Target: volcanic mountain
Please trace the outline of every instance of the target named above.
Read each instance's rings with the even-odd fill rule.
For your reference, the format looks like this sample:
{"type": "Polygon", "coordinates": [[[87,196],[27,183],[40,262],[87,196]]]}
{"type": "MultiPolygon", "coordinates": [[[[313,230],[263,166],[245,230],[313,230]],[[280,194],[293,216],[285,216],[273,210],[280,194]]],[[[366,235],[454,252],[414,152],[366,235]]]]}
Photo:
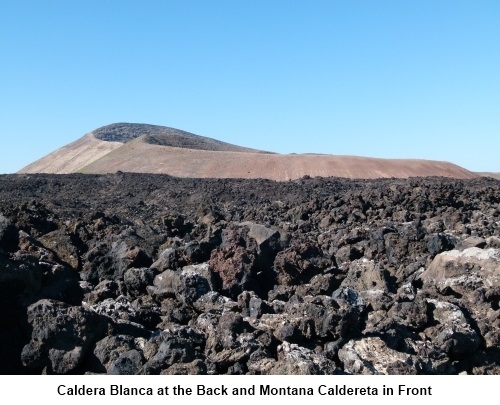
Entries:
{"type": "Polygon", "coordinates": [[[279,154],[242,147],[172,128],[161,126],[142,124],[118,123],[99,128],[85,135],[81,138],[49,154],[20,170],[20,173],[91,173],[96,174],[121,172],[160,173],[181,177],[204,178],[261,178],[282,181],[308,176],[355,178],[400,178],[438,176],[465,179],[479,176],[454,164],[447,162],[411,159],[385,159],[351,156],[342,156],[318,154],[279,154]]]}

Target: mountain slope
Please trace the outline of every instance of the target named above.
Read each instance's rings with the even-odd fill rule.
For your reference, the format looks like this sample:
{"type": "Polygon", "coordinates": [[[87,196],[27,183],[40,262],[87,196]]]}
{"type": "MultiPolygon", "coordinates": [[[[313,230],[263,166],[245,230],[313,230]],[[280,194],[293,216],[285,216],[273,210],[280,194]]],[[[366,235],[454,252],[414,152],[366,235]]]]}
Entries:
{"type": "Polygon", "coordinates": [[[219,178],[265,178],[275,180],[287,180],[299,178],[307,175],[311,176],[357,178],[377,178],[429,176],[438,176],[462,178],[472,178],[477,176],[451,163],[420,160],[406,160],[380,159],[359,157],[305,154],[292,155],[238,152],[210,151],[158,146],[146,143],[144,138],[137,138],[84,167],[80,172],[87,173],[113,173],[117,171],[147,173],[166,173],[180,177],[219,178]]]}
{"type": "Polygon", "coordinates": [[[478,175],[485,177],[490,177],[495,179],[500,180],[500,172],[477,172],[478,175]]]}
{"type": "Polygon", "coordinates": [[[479,175],[451,163],[445,162],[410,159],[384,159],[350,156],[342,156],[315,154],[279,154],[261,151],[230,144],[172,128],[143,124],[118,123],[100,128],[22,169],[20,173],[69,173],[73,172],[94,173],[113,173],[117,171],[147,173],[162,173],[180,177],[219,178],[263,178],[281,181],[308,176],[359,178],[399,178],[439,176],[457,178],[473,178],[479,175]]]}
{"type": "Polygon", "coordinates": [[[83,137],[43,157],[20,170],[19,173],[51,173],[64,174],[76,172],[90,163],[116,149],[123,145],[123,143],[117,142],[111,142],[100,140],[94,137],[91,132],[83,137]]]}

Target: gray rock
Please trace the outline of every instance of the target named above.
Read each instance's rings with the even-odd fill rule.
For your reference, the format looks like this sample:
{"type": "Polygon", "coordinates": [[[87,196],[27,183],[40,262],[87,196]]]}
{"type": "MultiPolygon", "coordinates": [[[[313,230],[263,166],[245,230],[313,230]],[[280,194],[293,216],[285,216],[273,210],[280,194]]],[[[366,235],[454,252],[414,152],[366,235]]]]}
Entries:
{"type": "Polygon", "coordinates": [[[166,369],[161,371],[160,375],[207,375],[207,365],[201,359],[197,359],[189,363],[176,363],[166,369]]]}
{"type": "Polygon", "coordinates": [[[174,298],[177,290],[181,282],[179,273],[172,270],[165,270],[165,271],[157,275],[153,282],[153,286],[148,287],[148,292],[154,297],[160,300],[166,298],[174,298]]]}
{"type": "Polygon", "coordinates": [[[399,352],[388,347],[383,340],[378,337],[368,337],[358,340],[351,340],[340,349],[338,353],[339,358],[343,365],[346,372],[352,374],[366,374],[370,375],[377,374],[395,374],[400,375],[417,374],[417,359],[413,356],[406,353],[399,352]]]}
{"type": "Polygon", "coordinates": [[[452,235],[440,233],[436,234],[433,234],[428,237],[427,242],[427,247],[428,251],[431,255],[435,255],[439,253],[453,249],[458,242],[458,238],[452,235]]]}
{"type": "Polygon", "coordinates": [[[143,364],[143,360],[142,356],[140,352],[136,350],[130,350],[120,354],[117,359],[110,363],[108,367],[108,374],[121,375],[133,375],[138,373],[141,368],[143,364]]]}
{"type": "Polygon", "coordinates": [[[433,318],[439,324],[425,328],[424,334],[433,344],[449,355],[459,358],[469,355],[477,350],[481,342],[480,338],[471,326],[464,314],[457,305],[449,303],[430,299],[426,301],[432,305],[433,318]]]}
{"type": "Polygon", "coordinates": [[[112,336],[107,336],[102,339],[96,343],[95,347],[93,352],[96,357],[102,364],[102,365],[106,365],[110,362],[116,360],[119,354],[134,348],[134,339],[132,336],[122,335],[114,335],[112,336]]]}
{"type": "Polygon", "coordinates": [[[209,278],[211,274],[207,263],[198,265],[187,266],[182,269],[179,278],[179,283],[175,292],[177,298],[182,302],[188,305],[192,305],[196,301],[211,290],[211,284],[205,276],[206,274],[209,278]]]}
{"type": "Polygon", "coordinates": [[[269,374],[290,375],[307,375],[330,374],[334,374],[337,369],[334,362],[325,358],[325,357],[297,344],[291,344],[287,342],[283,342],[278,348],[278,360],[270,365],[269,374]]]}
{"type": "Polygon", "coordinates": [[[156,272],[153,268],[129,268],[124,274],[124,283],[126,287],[129,294],[133,297],[137,297],[145,293],[147,286],[152,285],[155,278],[156,272]]]}
{"type": "Polygon", "coordinates": [[[188,327],[178,327],[162,332],[159,338],[159,344],[155,355],[148,354],[148,360],[140,371],[139,374],[158,374],[163,370],[167,369],[175,364],[182,363],[190,363],[200,357],[202,352],[205,341],[203,335],[188,327]]]}
{"type": "Polygon", "coordinates": [[[480,237],[474,236],[469,236],[457,244],[456,247],[458,250],[462,250],[473,247],[480,248],[485,248],[487,243],[485,239],[480,237]]]}
{"type": "Polygon", "coordinates": [[[28,367],[49,367],[53,373],[63,374],[76,370],[83,362],[92,344],[98,340],[105,334],[107,326],[107,320],[93,312],[81,307],[70,306],[63,303],[51,300],[42,300],[28,307],[28,320],[33,328],[32,336],[30,342],[23,348],[22,355],[23,364],[28,367]]]}
{"type": "Polygon", "coordinates": [[[480,287],[485,286],[489,288],[500,286],[500,249],[481,249],[475,247],[462,250],[464,251],[453,250],[437,255],[429,266],[420,277],[424,284],[431,283],[442,289],[449,287],[462,294],[475,290],[480,287]]]}
{"type": "Polygon", "coordinates": [[[91,305],[90,304],[90,308],[98,314],[107,316],[114,320],[120,320],[131,321],[135,320],[136,316],[136,311],[133,307],[129,299],[124,296],[120,296],[115,299],[111,298],[106,299],[98,303],[91,305]]]}

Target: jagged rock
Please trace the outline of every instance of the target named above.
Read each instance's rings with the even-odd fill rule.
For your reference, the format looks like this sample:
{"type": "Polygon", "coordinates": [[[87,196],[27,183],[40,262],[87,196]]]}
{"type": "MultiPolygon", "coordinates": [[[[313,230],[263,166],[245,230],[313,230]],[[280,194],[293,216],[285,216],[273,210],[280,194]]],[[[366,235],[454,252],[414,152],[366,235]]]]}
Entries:
{"type": "Polygon", "coordinates": [[[276,283],[283,285],[295,285],[307,282],[314,276],[321,273],[333,264],[331,259],[324,257],[323,253],[315,246],[306,242],[305,244],[295,245],[280,252],[276,257],[274,264],[274,270],[276,274],[276,283]]]}
{"type": "Polygon", "coordinates": [[[207,337],[207,347],[212,348],[216,348],[220,347],[225,348],[232,348],[237,338],[240,334],[252,331],[253,329],[243,318],[239,313],[229,311],[223,312],[219,319],[215,330],[215,334],[207,337]],[[210,341],[212,337],[212,341],[210,341]]]}
{"type": "Polygon", "coordinates": [[[261,342],[255,339],[254,335],[251,333],[240,333],[234,341],[229,345],[215,352],[209,352],[207,355],[207,360],[214,365],[215,371],[219,374],[223,373],[230,374],[242,374],[246,369],[246,364],[253,352],[264,348],[261,342]]]}
{"type": "Polygon", "coordinates": [[[141,374],[158,374],[163,370],[167,369],[175,364],[182,363],[190,363],[200,357],[204,347],[205,341],[202,335],[190,328],[184,326],[164,331],[159,337],[159,343],[156,351],[154,355],[148,354],[148,360],[139,372],[141,374]]]}
{"type": "Polygon", "coordinates": [[[211,255],[210,264],[220,279],[222,288],[221,292],[234,298],[244,290],[251,290],[263,296],[274,286],[274,274],[271,268],[277,253],[288,243],[288,238],[277,230],[269,228],[263,225],[247,221],[239,224],[240,228],[227,228],[222,233],[222,245],[211,255]]]}
{"type": "Polygon", "coordinates": [[[158,272],[163,272],[169,270],[176,270],[187,264],[185,259],[182,254],[179,248],[179,244],[177,244],[172,247],[170,247],[161,252],[158,258],[150,267],[157,269],[158,272]]]}
{"type": "Polygon", "coordinates": [[[236,311],[238,307],[238,304],[229,298],[222,295],[214,291],[210,291],[202,296],[196,301],[193,304],[194,309],[200,313],[213,312],[217,312],[217,313],[225,311],[236,311]]]}
{"type": "Polygon", "coordinates": [[[307,178],[280,183],[266,181],[187,179],[141,174],[119,173],[102,176],[0,176],[0,359],[0,373],[233,374],[408,373],[431,374],[498,374],[500,361],[500,229],[500,182],[484,179],[466,181],[439,178],[347,181],[342,179],[307,178]]]}
{"type": "Polygon", "coordinates": [[[81,275],[84,280],[95,282],[101,281],[106,279],[117,280],[122,280],[123,276],[127,269],[134,268],[148,267],[152,264],[152,260],[144,250],[132,244],[137,241],[137,237],[122,233],[108,241],[99,242],[90,250],[84,256],[84,263],[81,275]]]}
{"type": "Polygon", "coordinates": [[[28,307],[28,320],[33,329],[31,341],[23,348],[22,355],[23,364],[28,367],[36,368],[49,367],[52,372],[62,374],[76,370],[83,362],[88,351],[93,343],[102,337],[106,331],[107,323],[105,319],[95,313],[80,307],[70,306],[63,303],[51,300],[42,300],[28,307]]]}
{"type": "Polygon", "coordinates": [[[500,249],[500,237],[495,236],[491,236],[491,237],[486,238],[486,243],[487,243],[486,247],[500,249]]]}
{"type": "Polygon", "coordinates": [[[283,240],[283,239],[279,231],[275,229],[272,229],[263,225],[247,221],[239,224],[240,226],[244,226],[248,228],[248,237],[254,239],[259,247],[266,245],[270,246],[277,243],[280,243],[280,239],[283,240]]]}
{"type": "Polygon", "coordinates": [[[143,364],[143,359],[141,353],[138,351],[133,349],[122,353],[118,356],[118,358],[111,363],[108,368],[108,374],[123,375],[133,375],[138,373],[141,368],[143,364]]]}
{"type": "Polygon", "coordinates": [[[187,325],[196,315],[196,311],[191,307],[184,304],[180,302],[174,298],[168,298],[161,301],[161,316],[162,322],[158,326],[158,328],[163,329],[167,329],[171,323],[172,324],[187,325]]]}
{"type": "Polygon", "coordinates": [[[211,271],[208,264],[193,265],[186,266],[180,271],[167,270],[155,277],[152,287],[148,288],[150,293],[159,300],[166,298],[176,298],[181,302],[191,307],[195,301],[212,289],[211,285],[213,284],[211,271]]]}
{"type": "Polygon", "coordinates": [[[359,340],[354,340],[350,341],[341,348],[338,353],[339,358],[343,365],[346,372],[352,374],[396,374],[400,375],[417,374],[417,361],[415,356],[393,350],[388,347],[383,340],[377,337],[369,337],[359,340]]]}
{"type": "Polygon", "coordinates": [[[252,326],[262,331],[266,331],[272,333],[277,340],[282,342],[286,341],[294,343],[302,342],[304,338],[302,328],[307,326],[302,324],[302,317],[292,317],[287,314],[281,313],[283,314],[265,314],[257,321],[251,321],[252,326]]]}
{"type": "Polygon", "coordinates": [[[453,249],[458,242],[458,238],[451,235],[438,233],[439,234],[434,234],[430,235],[427,241],[427,248],[430,254],[434,256],[439,253],[453,249]]]}
{"type": "Polygon", "coordinates": [[[480,344],[480,338],[472,327],[459,307],[450,303],[430,299],[426,301],[432,306],[432,315],[437,325],[428,327],[423,333],[432,343],[449,355],[459,358],[470,354],[477,350],[480,344]]]}
{"type": "Polygon", "coordinates": [[[474,319],[477,325],[477,327],[481,335],[484,340],[484,344],[487,349],[500,349],[500,310],[495,310],[486,306],[482,307],[484,308],[479,307],[472,312],[475,317],[474,319]]]}
{"type": "Polygon", "coordinates": [[[357,305],[341,298],[332,299],[328,297],[315,297],[309,296],[306,302],[293,302],[283,303],[279,309],[275,307],[273,313],[267,313],[258,318],[250,319],[251,325],[257,329],[271,333],[278,341],[300,344],[317,340],[333,340],[344,341],[360,334],[360,319],[365,309],[364,305],[357,305]]]}
{"type": "Polygon", "coordinates": [[[96,343],[93,353],[98,362],[94,367],[96,372],[109,371],[111,364],[118,359],[121,354],[136,348],[135,347],[134,337],[127,335],[114,335],[112,336],[107,336],[96,343]]]}
{"type": "Polygon", "coordinates": [[[412,353],[414,353],[418,360],[417,366],[419,374],[442,374],[440,375],[459,374],[454,364],[450,359],[447,353],[446,353],[432,343],[431,341],[405,338],[405,341],[407,350],[412,353]]]}
{"type": "Polygon", "coordinates": [[[421,276],[424,283],[431,283],[442,289],[448,287],[461,294],[466,294],[479,288],[485,286],[492,288],[500,286],[500,249],[481,249],[475,247],[462,250],[464,251],[453,250],[437,255],[427,269],[421,276]]]}
{"type": "Polygon", "coordinates": [[[84,296],[79,283],[78,274],[73,268],[56,264],[52,264],[43,262],[39,262],[38,266],[42,271],[42,286],[39,295],[48,299],[52,299],[64,302],[73,305],[80,305],[84,296]]]}
{"type": "Polygon", "coordinates": [[[457,250],[462,250],[473,247],[480,248],[482,249],[485,248],[487,243],[485,239],[480,237],[474,236],[470,236],[460,241],[456,246],[457,250]]]}
{"type": "Polygon", "coordinates": [[[174,298],[177,290],[180,284],[180,273],[170,270],[165,270],[165,271],[157,275],[153,282],[153,286],[148,287],[148,291],[151,295],[159,300],[166,298],[174,298]]]}
{"type": "Polygon", "coordinates": [[[239,232],[233,229],[226,229],[223,234],[223,244],[212,253],[209,263],[219,281],[220,288],[220,292],[232,298],[236,298],[238,294],[245,290],[257,290],[258,279],[257,274],[257,270],[255,267],[257,251],[257,247],[255,241],[247,246],[243,237],[239,236],[239,232]]]}
{"type": "Polygon", "coordinates": [[[390,309],[385,316],[388,319],[396,321],[410,330],[417,332],[422,331],[429,322],[430,321],[428,303],[420,296],[414,298],[414,300],[410,301],[396,302],[390,309]]]}
{"type": "Polygon", "coordinates": [[[296,375],[327,374],[334,374],[336,371],[336,366],[334,362],[308,349],[295,344],[291,344],[287,342],[283,342],[278,348],[278,358],[269,371],[269,374],[289,375],[290,374],[296,375]]]}
{"type": "Polygon", "coordinates": [[[336,259],[337,263],[341,263],[355,260],[359,259],[363,257],[363,251],[360,249],[354,246],[348,245],[342,247],[337,251],[336,255],[336,259]]]}
{"type": "Polygon", "coordinates": [[[324,295],[331,295],[334,291],[338,289],[345,274],[339,272],[331,273],[314,275],[309,282],[305,284],[298,285],[295,290],[296,295],[303,297],[309,295],[313,296],[324,295]]]}
{"type": "Polygon", "coordinates": [[[260,299],[255,293],[251,292],[244,292],[238,296],[238,303],[241,309],[242,315],[244,317],[250,317],[255,320],[261,317],[264,313],[268,313],[272,312],[272,308],[267,301],[260,299]]]}
{"type": "Polygon", "coordinates": [[[88,284],[86,288],[91,290],[83,295],[86,297],[83,299],[89,304],[95,304],[106,299],[111,298],[116,298],[120,295],[120,283],[110,280],[102,280],[98,285],[93,288],[91,287],[92,285],[87,282],[84,282],[88,284]]]}
{"type": "Polygon", "coordinates": [[[388,272],[372,261],[362,258],[351,263],[346,277],[341,283],[340,288],[349,288],[356,292],[367,303],[371,304],[375,310],[386,308],[388,304],[392,301],[387,295],[390,289],[389,278],[388,272]]]}
{"type": "Polygon", "coordinates": [[[143,295],[131,302],[132,307],[135,311],[135,316],[136,322],[144,326],[146,329],[153,330],[157,328],[162,319],[161,318],[162,313],[161,308],[157,303],[151,296],[147,295],[143,295]]]}
{"type": "Polygon", "coordinates": [[[145,293],[147,286],[152,285],[156,274],[155,270],[151,268],[129,268],[124,274],[124,283],[128,293],[133,297],[137,297],[145,293]]]}
{"type": "Polygon", "coordinates": [[[13,254],[13,258],[20,258],[24,256],[30,256],[35,259],[39,262],[43,262],[53,264],[59,264],[60,262],[54,252],[50,250],[45,248],[39,241],[30,235],[25,232],[21,230],[18,234],[19,240],[19,250],[13,254]]]}
{"type": "Polygon", "coordinates": [[[161,371],[160,375],[207,375],[207,366],[201,359],[197,359],[189,363],[176,363],[166,369],[161,371]]]}
{"type": "Polygon", "coordinates": [[[273,290],[269,291],[268,296],[268,300],[271,304],[275,301],[287,301],[296,294],[297,286],[292,286],[276,285],[273,290]]]}
{"type": "Polygon", "coordinates": [[[39,239],[40,243],[45,247],[55,252],[60,260],[66,263],[74,269],[77,270],[79,269],[79,252],[68,234],[62,230],[55,230],[44,235],[39,239]]]}
{"type": "Polygon", "coordinates": [[[120,320],[133,321],[136,317],[136,312],[131,303],[125,296],[120,296],[115,299],[109,298],[102,301],[96,304],[90,306],[90,308],[98,314],[107,316],[115,320],[120,320]]]}
{"type": "Polygon", "coordinates": [[[212,275],[207,264],[202,264],[200,265],[195,265],[184,267],[179,277],[179,283],[175,292],[178,299],[188,305],[192,305],[196,301],[202,296],[211,290],[210,282],[206,279],[212,275]]]}

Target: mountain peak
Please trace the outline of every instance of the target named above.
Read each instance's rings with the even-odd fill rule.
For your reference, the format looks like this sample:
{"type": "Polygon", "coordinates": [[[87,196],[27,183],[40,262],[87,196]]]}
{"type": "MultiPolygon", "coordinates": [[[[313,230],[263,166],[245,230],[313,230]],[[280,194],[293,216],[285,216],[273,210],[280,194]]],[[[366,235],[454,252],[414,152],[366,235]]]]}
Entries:
{"type": "Polygon", "coordinates": [[[247,152],[264,153],[261,151],[235,145],[174,128],[162,126],[146,124],[128,123],[116,123],[101,127],[90,133],[97,139],[108,142],[116,142],[127,143],[131,141],[142,137],[145,143],[156,145],[200,150],[215,151],[238,152],[247,152]]]}

